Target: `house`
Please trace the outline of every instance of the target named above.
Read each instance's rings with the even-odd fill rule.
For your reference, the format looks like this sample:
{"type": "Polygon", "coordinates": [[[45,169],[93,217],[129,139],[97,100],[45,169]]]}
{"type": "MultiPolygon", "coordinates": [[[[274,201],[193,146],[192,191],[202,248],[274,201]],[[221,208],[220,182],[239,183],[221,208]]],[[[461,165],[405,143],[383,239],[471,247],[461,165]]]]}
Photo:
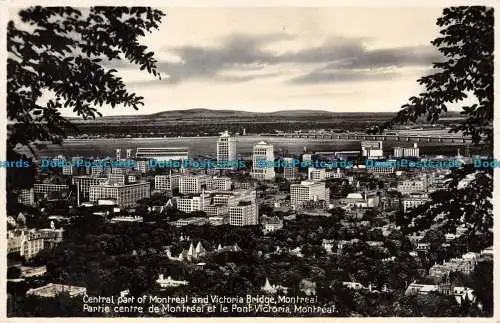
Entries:
{"type": "Polygon", "coordinates": [[[471,273],[475,268],[475,266],[477,263],[476,253],[466,253],[460,258],[453,258],[448,261],[443,261],[442,265],[436,264],[429,269],[429,276],[437,278],[441,278],[447,275],[452,272],[460,272],[467,275],[471,273]]]}
{"type": "Polygon", "coordinates": [[[350,289],[358,290],[361,289],[365,289],[367,288],[360,283],[356,282],[349,282],[345,281],[341,283],[343,284],[342,285],[350,289]]]}
{"type": "Polygon", "coordinates": [[[181,280],[175,280],[170,277],[172,276],[169,276],[165,279],[163,274],[160,274],[158,279],[156,281],[160,286],[162,288],[170,288],[177,287],[190,284],[187,282],[189,281],[181,280]]]}
{"type": "Polygon", "coordinates": [[[226,246],[222,247],[220,243],[217,248],[214,248],[216,253],[225,252],[238,252],[242,250],[238,245],[238,244],[235,243],[234,245],[226,246]]]}
{"type": "Polygon", "coordinates": [[[26,278],[30,277],[43,276],[47,271],[46,266],[41,266],[39,267],[21,267],[21,273],[20,277],[26,278]]]}
{"type": "Polygon", "coordinates": [[[417,244],[416,249],[417,251],[421,251],[424,252],[429,250],[430,248],[430,243],[420,242],[418,243],[417,244]]]}
{"type": "Polygon", "coordinates": [[[436,292],[440,294],[445,295],[454,296],[459,304],[464,300],[475,301],[476,297],[473,289],[467,287],[461,286],[453,286],[448,283],[436,285],[411,283],[405,291],[405,295],[424,295],[432,292],[436,292]]]}
{"type": "Polygon", "coordinates": [[[263,226],[263,234],[267,234],[281,229],[283,228],[283,219],[281,219],[275,216],[276,217],[268,217],[264,215],[261,219],[261,223],[263,226]]]}
{"type": "Polygon", "coordinates": [[[424,284],[411,283],[407,288],[405,292],[405,295],[410,295],[425,294],[429,294],[427,293],[438,291],[438,285],[424,284]]]}
{"type": "Polygon", "coordinates": [[[261,287],[261,291],[268,294],[276,294],[277,292],[281,292],[285,294],[287,294],[288,290],[288,288],[280,285],[271,285],[268,278],[267,277],[264,286],[261,287]]]}
{"type": "Polygon", "coordinates": [[[382,241],[366,241],[366,244],[371,247],[382,247],[384,246],[384,242],[382,241]]]}
{"type": "Polygon", "coordinates": [[[326,251],[327,253],[331,253],[332,251],[333,245],[334,247],[335,240],[331,239],[323,239],[322,242],[322,246],[326,251]]]}
{"type": "Polygon", "coordinates": [[[26,292],[26,295],[29,295],[46,298],[53,298],[59,295],[59,294],[68,293],[70,297],[74,297],[81,296],[85,295],[87,291],[85,287],[84,287],[50,283],[46,285],[38,288],[30,289],[26,292]]]}

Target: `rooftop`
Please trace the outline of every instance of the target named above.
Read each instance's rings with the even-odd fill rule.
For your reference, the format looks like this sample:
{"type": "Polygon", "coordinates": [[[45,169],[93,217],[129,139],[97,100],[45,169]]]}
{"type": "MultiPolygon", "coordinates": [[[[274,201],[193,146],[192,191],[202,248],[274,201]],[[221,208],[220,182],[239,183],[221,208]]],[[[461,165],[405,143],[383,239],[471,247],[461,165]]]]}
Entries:
{"type": "Polygon", "coordinates": [[[86,288],[77,286],[50,283],[46,285],[38,288],[28,290],[27,293],[29,295],[33,295],[41,297],[54,297],[62,293],[68,293],[72,296],[86,293],[86,288]]]}

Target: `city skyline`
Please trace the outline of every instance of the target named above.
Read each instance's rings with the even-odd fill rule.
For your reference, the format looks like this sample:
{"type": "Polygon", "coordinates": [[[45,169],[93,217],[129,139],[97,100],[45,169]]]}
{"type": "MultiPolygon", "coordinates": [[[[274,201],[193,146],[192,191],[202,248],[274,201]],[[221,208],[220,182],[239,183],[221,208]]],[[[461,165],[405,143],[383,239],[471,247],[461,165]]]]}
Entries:
{"type": "Polygon", "coordinates": [[[436,7],[208,8],[95,7],[33,7],[15,10],[26,24],[9,22],[7,42],[7,161],[2,163],[6,173],[6,305],[6,317],[464,317],[494,318],[494,175],[498,162],[493,153],[494,95],[494,9],[480,6],[436,7]],[[102,104],[133,107],[127,117],[120,107],[113,118],[102,104]],[[124,55],[141,68],[100,58],[124,55]],[[65,111],[74,109],[86,122],[72,120],[65,111]],[[439,71],[429,69],[439,58],[438,51],[444,56],[439,71]],[[415,80],[428,73],[419,91],[415,80]],[[54,91],[55,99],[47,100],[46,88],[54,91]],[[153,80],[150,74],[163,73],[163,80],[153,80]],[[472,92],[479,104],[469,106],[472,92]],[[101,113],[109,118],[93,119],[101,113]]]}

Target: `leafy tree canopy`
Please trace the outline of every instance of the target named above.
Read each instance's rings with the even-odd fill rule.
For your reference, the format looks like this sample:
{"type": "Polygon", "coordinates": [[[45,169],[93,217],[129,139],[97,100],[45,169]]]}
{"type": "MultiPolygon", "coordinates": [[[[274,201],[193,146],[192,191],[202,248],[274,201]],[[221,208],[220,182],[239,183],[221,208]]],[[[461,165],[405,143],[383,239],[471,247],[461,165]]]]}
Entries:
{"type": "MultiPolygon", "coordinates": [[[[34,155],[41,142],[61,143],[65,135],[64,130],[71,126],[70,122],[60,114],[62,109],[71,109],[79,116],[86,119],[102,115],[97,109],[103,105],[132,107],[136,109],[143,104],[143,98],[127,90],[122,78],[117,75],[117,70],[108,67],[115,61],[125,60],[160,78],[153,52],[140,42],[141,37],[159,28],[164,12],[147,7],[93,7],[82,9],[67,7],[42,7],[38,6],[19,10],[19,16],[22,23],[8,22],[7,35],[7,112],[8,122],[7,159],[12,160],[28,157],[16,153],[15,148],[28,147],[34,155]],[[42,103],[46,97],[51,97],[46,103],[42,103]]],[[[29,187],[33,180],[33,168],[8,171],[8,185],[12,188],[29,187]]]]}
{"type": "Polygon", "coordinates": [[[447,108],[450,103],[456,103],[465,99],[471,92],[478,102],[470,106],[464,106],[461,113],[464,117],[463,121],[451,129],[452,133],[462,131],[465,136],[471,136],[475,144],[483,140],[492,147],[493,139],[493,103],[494,91],[493,87],[494,23],[494,8],[471,6],[444,8],[442,16],[437,21],[442,36],[435,39],[430,43],[444,56],[445,60],[433,64],[434,73],[420,78],[417,82],[425,88],[423,92],[416,96],[411,97],[394,118],[388,122],[371,130],[383,130],[399,124],[417,121],[421,117],[426,117],[429,122],[436,122],[447,108]]]}
{"type": "MultiPolygon", "coordinates": [[[[390,128],[397,124],[403,124],[416,121],[423,117],[432,122],[436,122],[447,109],[450,104],[462,102],[471,93],[476,99],[477,103],[462,108],[463,121],[452,127],[451,132],[462,132],[464,136],[470,136],[474,144],[481,144],[492,153],[493,145],[493,129],[494,91],[493,87],[494,41],[494,9],[480,6],[462,6],[443,9],[442,15],[437,21],[437,25],[441,27],[440,36],[431,42],[443,56],[445,60],[433,64],[434,73],[419,79],[418,83],[425,88],[423,92],[409,99],[409,103],[404,105],[394,118],[385,124],[373,127],[372,132],[382,131],[390,128]]],[[[492,208],[493,174],[491,169],[478,170],[473,167],[465,167],[453,171],[449,177],[447,189],[433,194],[431,202],[427,204],[425,214],[413,214],[420,217],[414,227],[417,230],[427,228],[438,218],[444,219],[443,223],[451,229],[460,223],[468,223],[473,229],[471,233],[487,231],[492,225],[492,208]],[[458,183],[470,175],[470,182],[464,187],[459,187],[458,183]]]]}

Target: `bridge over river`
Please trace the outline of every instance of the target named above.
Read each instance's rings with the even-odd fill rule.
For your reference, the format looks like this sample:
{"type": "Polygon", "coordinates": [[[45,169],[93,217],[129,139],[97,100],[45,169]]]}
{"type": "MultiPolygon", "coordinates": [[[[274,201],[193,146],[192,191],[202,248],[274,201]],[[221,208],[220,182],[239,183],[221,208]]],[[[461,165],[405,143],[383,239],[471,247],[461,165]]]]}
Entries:
{"type": "Polygon", "coordinates": [[[413,133],[403,134],[405,133],[377,134],[370,134],[349,132],[351,133],[320,133],[316,134],[312,133],[282,133],[260,134],[263,136],[275,137],[294,138],[332,140],[362,140],[385,141],[418,142],[428,142],[451,143],[472,143],[472,139],[458,134],[421,135],[413,133]]]}

